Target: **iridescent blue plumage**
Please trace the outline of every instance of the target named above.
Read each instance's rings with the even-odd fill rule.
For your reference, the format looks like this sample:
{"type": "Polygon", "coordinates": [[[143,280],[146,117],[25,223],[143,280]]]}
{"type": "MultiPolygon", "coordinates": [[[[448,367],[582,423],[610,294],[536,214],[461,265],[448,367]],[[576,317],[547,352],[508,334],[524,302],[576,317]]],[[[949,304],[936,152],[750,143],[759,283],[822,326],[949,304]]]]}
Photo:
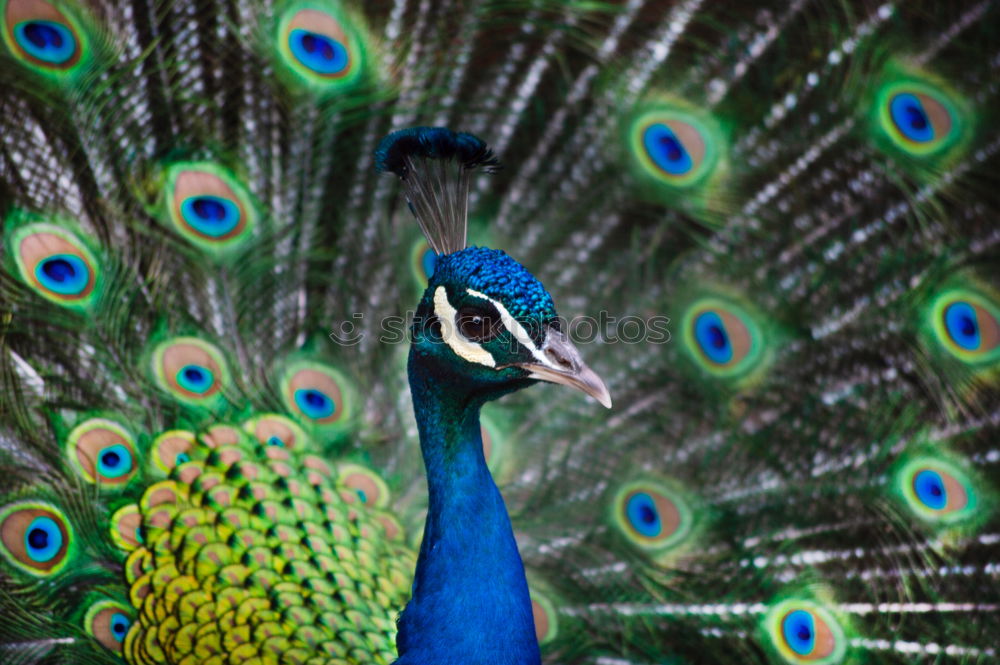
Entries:
{"type": "MultiPolygon", "coordinates": [[[[437,258],[431,284],[463,286],[504,302],[509,312],[516,318],[548,324],[556,320],[557,316],[553,299],[540,282],[525,268],[502,250],[471,246],[458,252],[437,258]]],[[[430,288],[425,294],[424,301],[432,293],[430,288]]]]}
{"type": "MultiPolygon", "coordinates": [[[[399,665],[448,662],[528,664],[540,662],[524,572],[502,497],[492,479],[483,456],[479,411],[483,403],[528,384],[526,371],[515,368],[500,371],[465,361],[427,327],[416,325],[410,358],[409,377],[429,485],[430,505],[414,585],[414,596],[399,620],[399,665]]],[[[442,315],[434,300],[441,288],[456,305],[470,289],[501,301],[512,314],[541,321],[555,319],[553,299],[527,270],[501,251],[474,247],[437,258],[435,270],[417,313],[427,322],[442,315]]],[[[524,356],[511,349],[510,359],[524,356]]]]}
{"type": "Polygon", "coordinates": [[[541,662],[531,603],[524,571],[504,502],[487,468],[479,418],[480,408],[487,402],[542,379],[572,384],[588,372],[560,332],[552,297],[535,277],[503,251],[472,247],[438,257],[413,326],[408,375],[428,480],[429,509],[410,603],[400,617],[397,643],[400,655],[399,665],[460,662],[466,665],[530,665],[541,662]]]}

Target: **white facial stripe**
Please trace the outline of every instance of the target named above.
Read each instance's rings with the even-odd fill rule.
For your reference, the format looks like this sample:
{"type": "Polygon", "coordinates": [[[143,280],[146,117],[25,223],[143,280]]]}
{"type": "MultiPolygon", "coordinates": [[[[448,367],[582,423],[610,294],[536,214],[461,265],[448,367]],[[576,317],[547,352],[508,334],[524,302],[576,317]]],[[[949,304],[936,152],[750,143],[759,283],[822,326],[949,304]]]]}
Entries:
{"type": "Polygon", "coordinates": [[[524,328],[509,312],[502,303],[480,292],[471,289],[467,289],[467,293],[471,295],[488,301],[494,305],[501,317],[501,322],[508,331],[518,342],[531,351],[532,355],[542,364],[555,369],[559,369],[535,344],[530,336],[524,328]]]}
{"type": "Polygon", "coordinates": [[[442,286],[438,286],[434,295],[434,311],[441,325],[444,340],[457,355],[468,361],[484,365],[492,368],[496,366],[496,362],[490,353],[477,343],[469,342],[456,330],[455,320],[457,312],[448,300],[446,289],[442,286]]]}

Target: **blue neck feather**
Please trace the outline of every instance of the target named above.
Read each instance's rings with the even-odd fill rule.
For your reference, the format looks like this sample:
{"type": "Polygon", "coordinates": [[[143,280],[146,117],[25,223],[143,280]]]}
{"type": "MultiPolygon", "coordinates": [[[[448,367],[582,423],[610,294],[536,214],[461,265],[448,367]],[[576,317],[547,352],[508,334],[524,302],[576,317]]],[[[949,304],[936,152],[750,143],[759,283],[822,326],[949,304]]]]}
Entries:
{"type": "Polygon", "coordinates": [[[488,470],[482,449],[479,410],[487,398],[470,396],[457,385],[436,378],[412,351],[409,366],[410,383],[428,481],[429,508],[413,586],[412,598],[398,621],[397,645],[400,657],[396,665],[539,665],[540,659],[525,574],[503,500],[488,470]]]}

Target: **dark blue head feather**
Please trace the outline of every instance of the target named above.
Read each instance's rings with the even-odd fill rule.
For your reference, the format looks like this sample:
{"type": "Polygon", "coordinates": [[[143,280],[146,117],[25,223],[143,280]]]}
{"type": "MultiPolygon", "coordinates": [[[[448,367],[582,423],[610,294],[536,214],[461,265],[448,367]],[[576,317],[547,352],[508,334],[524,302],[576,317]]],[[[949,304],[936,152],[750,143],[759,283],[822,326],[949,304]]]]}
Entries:
{"type": "Polygon", "coordinates": [[[472,246],[458,252],[438,257],[431,284],[460,284],[503,302],[512,316],[517,319],[541,319],[541,323],[551,323],[557,316],[553,300],[541,283],[523,266],[501,250],[472,246]]]}
{"type": "Polygon", "coordinates": [[[413,127],[394,132],[382,139],[375,152],[376,168],[379,173],[390,172],[404,178],[408,170],[405,158],[452,159],[460,163],[467,170],[482,168],[485,172],[492,173],[500,169],[499,161],[487,144],[476,136],[463,132],[457,132],[441,127],[413,127]]]}

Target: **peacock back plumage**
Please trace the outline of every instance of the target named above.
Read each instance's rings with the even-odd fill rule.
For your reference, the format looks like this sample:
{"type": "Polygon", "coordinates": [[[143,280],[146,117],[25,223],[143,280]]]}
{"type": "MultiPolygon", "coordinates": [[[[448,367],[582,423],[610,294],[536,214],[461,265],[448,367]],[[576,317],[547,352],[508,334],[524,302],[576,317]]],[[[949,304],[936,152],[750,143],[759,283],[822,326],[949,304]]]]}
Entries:
{"type": "Polygon", "coordinates": [[[503,248],[535,274],[561,305],[564,332],[577,341],[616,399],[611,413],[558,387],[536,387],[485,407],[482,423],[484,457],[506,501],[525,568],[544,662],[606,665],[681,663],[995,663],[999,633],[1000,236],[999,9],[997,2],[706,2],[417,1],[0,0],[0,609],[0,661],[7,663],[393,663],[398,616],[409,598],[428,502],[406,372],[410,318],[444,251],[421,236],[395,178],[376,176],[380,138],[409,125],[448,126],[486,138],[505,167],[470,183],[469,244],[503,248]]]}

